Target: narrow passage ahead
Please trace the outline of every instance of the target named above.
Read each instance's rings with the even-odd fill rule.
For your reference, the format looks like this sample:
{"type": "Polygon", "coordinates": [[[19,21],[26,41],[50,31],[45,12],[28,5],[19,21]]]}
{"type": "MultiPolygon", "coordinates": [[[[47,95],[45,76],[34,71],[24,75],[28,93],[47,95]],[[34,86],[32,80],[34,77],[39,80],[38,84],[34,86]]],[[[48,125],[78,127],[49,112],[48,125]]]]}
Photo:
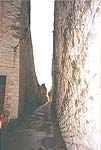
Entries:
{"type": "Polygon", "coordinates": [[[44,105],[33,111],[32,114],[25,119],[23,121],[15,130],[11,136],[10,136],[8,144],[8,150],[65,150],[65,148],[61,138],[59,134],[56,122],[52,121],[51,117],[50,116],[50,103],[48,103],[44,105]]]}

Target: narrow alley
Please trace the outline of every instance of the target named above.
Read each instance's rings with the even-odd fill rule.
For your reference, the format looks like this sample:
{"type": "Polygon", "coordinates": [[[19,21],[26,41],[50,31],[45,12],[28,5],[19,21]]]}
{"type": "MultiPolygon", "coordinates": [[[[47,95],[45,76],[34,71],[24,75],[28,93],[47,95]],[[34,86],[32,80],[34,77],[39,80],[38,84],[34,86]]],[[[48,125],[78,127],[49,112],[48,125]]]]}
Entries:
{"type": "Polygon", "coordinates": [[[50,115],[50,103],[46,103],[37,109],[33,111],[31,115],[24,119],[21,124],[17,127],[9,137],[8,140],[9,141],[5,144],[6,148],[2,149],[12,150],[65,150],[64,143],[63,145],[62,140],[59,134],[58,129],[56,126],[56,122],[52,121],[52,119],[50,115]]]}
{"type": "Polygon", "coordinates": [[[47,0],[43,1],[25,0],[0,0],[0,150],[101,150],[101,0],[52,0],[53,4],[51,3],[47,6],[47,0]],[[34,12],[31,16],[31,10],[37,10],[37,13],[34,12]],[[37,39],[38,42],[33,42],[32,38],[37,39]],[[56,118],[54,120],[51,116],[56,114],[56,118]],[[46,51],[41,45],[41,43],[46,47],[46,51]],[[36,64],[37,61],[41,69],[40,70],[36,64]],[[36,43],[38,43],[39,51],[36,47],[36,43]],[[51,104],[47,101],[49,96],[51,104]],[[34,3],[32,7],[32,1],[38,4],[34,3]],[[40,81],[39,77],[44,79],[40,81]],[[44,6],[46,6],[46,13],[44,7],[44,6]],[[36,62],[36,54],[38,58],[36,62]],[[49,17],[46,16],[49,12],[49,17]],[[45,32],[47,38],[45,39],[45,32]],[[34,34],[31,33],[35,30],[34,34]],[[36,17],[32,16],[36,14],[36,17]]]}

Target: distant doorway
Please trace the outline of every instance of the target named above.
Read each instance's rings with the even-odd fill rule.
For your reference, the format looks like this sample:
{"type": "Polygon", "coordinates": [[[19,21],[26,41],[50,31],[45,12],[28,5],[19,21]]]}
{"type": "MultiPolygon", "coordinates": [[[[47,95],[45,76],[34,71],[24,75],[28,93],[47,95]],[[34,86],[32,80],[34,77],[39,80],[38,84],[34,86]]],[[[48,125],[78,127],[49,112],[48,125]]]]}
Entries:
{"type": "Polygon", "coordinates": [[[1,76],[0,74],[0,112],[3,111],[4,107],[4,102],[5,94],[6,80],[6,76],[1,76]]]}

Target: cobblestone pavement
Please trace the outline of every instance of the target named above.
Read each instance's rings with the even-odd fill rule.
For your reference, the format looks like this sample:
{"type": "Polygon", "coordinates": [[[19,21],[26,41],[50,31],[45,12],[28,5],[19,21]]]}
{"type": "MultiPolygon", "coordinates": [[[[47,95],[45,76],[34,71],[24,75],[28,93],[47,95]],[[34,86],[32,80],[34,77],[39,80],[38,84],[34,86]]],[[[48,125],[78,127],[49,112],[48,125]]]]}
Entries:
{"type": "Polygon", "coordinates": [[[49,103],[46,104],[33,111],[32,114],[25,119],[23,121],[16,129],[11,136],[10,135],[8,149],[11,150],[66,150],[60,136],[59,137],[58,129],[55,122],[53,122],[50,116],[49,107],[49,103]]]}

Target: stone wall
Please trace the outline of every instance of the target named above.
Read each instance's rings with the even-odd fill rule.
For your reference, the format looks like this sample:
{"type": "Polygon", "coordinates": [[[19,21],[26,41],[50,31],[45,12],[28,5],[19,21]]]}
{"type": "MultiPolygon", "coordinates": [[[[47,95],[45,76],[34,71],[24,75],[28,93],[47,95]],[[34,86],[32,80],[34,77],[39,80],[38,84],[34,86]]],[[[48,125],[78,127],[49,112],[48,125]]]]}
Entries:
{"type": "Polygon", "coordinates": [[[100,105],[101,89],[100,73],[101,57],[101,40],[100,42],[101,36],[101,0],[66,0],[62,1],[55,0],[54,23],[54,38],[53,49],[54,47],[53,54],[53,67],[52,71],[53,77],[53,96],[52,107],[56,108],[56,110],[54,109],[57,115],[57,119],[59,123],[60,130],[68,150],[100,150],[100,139],[101,141],[100,134],[100,109],[101,103],[100,105]]]}
{"type": "Polygon", "coordinates": [[[31,38],[30,27],[30,22],[29,20],[30,16],[29,12],[30,8],[29,9],[30,4],[29,1],[22,1],[21,6],[20,26],[20,79],[19,83],[20,91],[20,107],[19,112],[22,112],[24,107],[25,108],[27,112],[27,110],[31,109],[31,107],[34,107],[38,105],[39,104],[38,100],[39,102],[40,87],[38,83],[35,71],[34,62],[33,54],[33,50],[31,38]]]}
{"type": "Polygon", "coordinates": [[[26,107],[26,110],[30,106],[35,106],[40,103],[38,102],[37,102],[39,94],[39,91],[40,87],[37,81],[37,79],[34,66],[33,51],[31,40],[30,27],[30,1],[28,0],[0,0],[0,75],[5,75],[6,77],[6,86],[4,104],[4,110],[9,110],[10,114],[10,118],[17,118],[23,112],[26,107]]]}
{"type": "Polygon", "coordinates": [[[6,87],[4,105],[4,109],[10,111],[11,118],[17,117],[18,115],[19,94],[19,47],[16,47],[19,41],[19,37],[17,37],[17,34],[20,30],[20,23],[19,19],[20,15],[20,2],[16,1],[12,1],[8,0],[9,1],[4,0],[0,1],[0,75],[5,75],[6,77],[6,87]]]}

